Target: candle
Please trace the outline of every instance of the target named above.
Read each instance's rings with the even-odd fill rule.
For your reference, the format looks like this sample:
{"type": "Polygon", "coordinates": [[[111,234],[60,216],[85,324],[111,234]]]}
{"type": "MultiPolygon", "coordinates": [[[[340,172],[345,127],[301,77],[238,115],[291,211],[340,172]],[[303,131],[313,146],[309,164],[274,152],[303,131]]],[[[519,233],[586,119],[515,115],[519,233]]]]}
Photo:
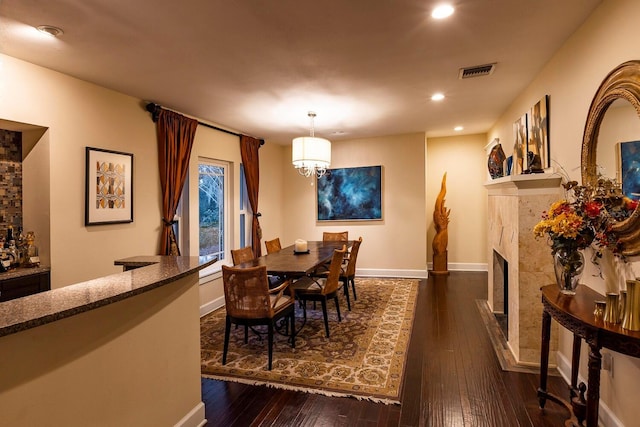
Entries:
{"type": "Polygon", "coordinates": [[[306,240],[298,239],[295,242],[295,251],[298,252],[306,252],[308,249],[307,242],[306,240]]]}

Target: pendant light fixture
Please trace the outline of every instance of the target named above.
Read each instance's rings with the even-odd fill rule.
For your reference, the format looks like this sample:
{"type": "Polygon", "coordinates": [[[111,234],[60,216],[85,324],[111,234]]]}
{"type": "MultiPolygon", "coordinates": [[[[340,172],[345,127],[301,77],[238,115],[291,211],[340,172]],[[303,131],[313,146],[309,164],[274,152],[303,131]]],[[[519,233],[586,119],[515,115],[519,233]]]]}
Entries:
{"type": "Polygon", "coordinates": [[[311,111],[307,113],[310,118],[310,136],[293,138],[292,153],[292,163],[302,176],[309,177],[315,174],[319,179],[324,175],[331,162],[331,143],[328,139],[314,137],[314,119],[317,115],[311,111]]]}

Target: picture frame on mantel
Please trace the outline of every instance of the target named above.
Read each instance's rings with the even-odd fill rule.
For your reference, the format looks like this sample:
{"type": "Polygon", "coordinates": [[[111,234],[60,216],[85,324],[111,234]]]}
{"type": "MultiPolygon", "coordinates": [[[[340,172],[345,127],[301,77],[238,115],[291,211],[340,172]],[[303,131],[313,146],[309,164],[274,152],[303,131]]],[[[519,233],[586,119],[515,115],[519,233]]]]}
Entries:
{"type": "Polygon", "coordinates": [[[85,226],[133,222],[133,154],[91,147],[86,147],[85,214],[85,226]]]}
{"type": "Polygon", "coordinates": [[[527,166],[527,158],[526,154],[527,150],[528,133],[527,124],[527,115],[525,112],[519,119],[515,121],[513,126],[514,132],[514,137],[513,158],[512,162],[511,175],[518,175],[523,173],[527,166]]]}
{"type": "Polygon", "coordinates": [[[528,127],[527,154],[531,153],[540,157],[540,164],[543,169],[550,167],[550,155],[549,126],[549,95],[544,95],[531,109],[528,118],[528,127]]]}
{"type": "Polygon", "coordinates": [[[369,221],[382,220],[382,166],[368,166],[361,167],[329,169],[323,177],[317,179],[317,221],[369,221]]]}

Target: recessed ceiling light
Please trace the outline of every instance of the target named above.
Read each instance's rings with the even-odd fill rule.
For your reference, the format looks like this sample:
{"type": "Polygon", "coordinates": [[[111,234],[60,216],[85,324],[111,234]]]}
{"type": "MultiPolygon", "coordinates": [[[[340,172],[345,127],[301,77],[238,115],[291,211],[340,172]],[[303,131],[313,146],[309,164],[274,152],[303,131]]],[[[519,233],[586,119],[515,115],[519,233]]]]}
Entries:
{"type": "Polygon", "coordinates": [[[435,93],[431,98],[432,101],[440,101],[444,99],[446,97],[441,93],[435,93]]]}
{"type": "Polygon", "coordinates": [[[435,19],[442,19],[446,18],[450,16],[454,13],[454,7],[449,4],[443,4],[436,6],[433,10],[431,16],[435,19]]]}
{"type": "Polygon", "coordinates": [[[35,28],[39,31],[50,36],[57,37],[63,34],[63,30],[57,27],[48,25],[41,25],[35,28]]]}
{"type": "Polygon", "coordinates": [[[458,132],[463,130],[465,128],[462,126],[456,126],[455,128],[454,126],[454,131],[458,132]]]}

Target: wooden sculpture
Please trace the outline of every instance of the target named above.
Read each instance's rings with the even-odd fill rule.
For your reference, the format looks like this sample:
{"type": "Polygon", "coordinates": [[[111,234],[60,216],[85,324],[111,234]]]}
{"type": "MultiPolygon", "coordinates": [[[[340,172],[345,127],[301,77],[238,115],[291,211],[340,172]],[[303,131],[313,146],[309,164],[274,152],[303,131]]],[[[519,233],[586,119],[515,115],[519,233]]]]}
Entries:
{"type": "Polygon", "coordinates": [[[450,210],[444,206],[446,191],[446,171],[442,180],[441,189],[436,199],[433,217],[436,233],[432,242],[433,256],[433,267],[432,274],[439,275],[445,275],[449,274],[448,269],[447,253],[448,237],[448,227],[450,210]]]}

